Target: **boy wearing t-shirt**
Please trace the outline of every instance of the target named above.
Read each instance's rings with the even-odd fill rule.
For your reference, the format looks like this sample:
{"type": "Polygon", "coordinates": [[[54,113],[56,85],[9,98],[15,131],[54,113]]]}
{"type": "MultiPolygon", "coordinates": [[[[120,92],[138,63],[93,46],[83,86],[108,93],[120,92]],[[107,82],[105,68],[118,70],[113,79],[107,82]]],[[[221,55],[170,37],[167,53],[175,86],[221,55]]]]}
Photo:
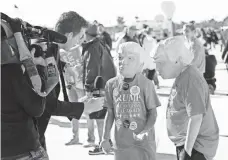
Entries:
{"type": "Polygon", "coordinates": [[[108,108],[108,112],[105,119],[105,124],[104,129],[103,140],[101,144],[105,152],[110,152],[111,146],[109,143],[109,137],[113,122],[115,121],[115,138],[114,142],[115,154],[115,160],[124,160],[128,159],[135,160],[152,160],[156,159],[156,153],[155,138],[154,125],[156,120],[157,114],[156,107],[161,106],[159,101],[152,82],[140,73],[144,61],[143,54],[144,50],[140,45],[134,42],[127,42],[120,45],[119,52],[119,67],[120,75],[108,81],[106,85],[105,92],[106,92],[105,96],[106,105],[108,108]]]}
{"type": "Polygon", "coordinates": [[[154,58],[158,72],[163,79],[175,79],[169,98],[166,115],[166,120],[168,135],[170,139],[176,147],[177,159],[180,160],[212,160],[216,154],[219,141],[219,130],[216,118],[211,104],[209,88],[201,72],[197,69],[195,65],[191,65],[194,58],[194,54],[188,50],[182,37],[172,37],[160,43],[155,51],[154,58]]]}

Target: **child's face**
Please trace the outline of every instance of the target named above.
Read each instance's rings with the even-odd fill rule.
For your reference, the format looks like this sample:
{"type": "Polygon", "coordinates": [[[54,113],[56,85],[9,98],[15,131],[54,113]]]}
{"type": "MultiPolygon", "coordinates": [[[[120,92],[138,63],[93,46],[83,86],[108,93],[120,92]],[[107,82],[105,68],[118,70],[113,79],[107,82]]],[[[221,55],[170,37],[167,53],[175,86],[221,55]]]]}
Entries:
{"type": "Polygon", "coordinates": [[[119,68],[120,74],[124,76],[126,78],[130,78],[134,77],[134,76],[137,72],[139,69],[139,60],[136,55],[129,53],[119,53],[119,68]]]}
{"type": "Polygon", "coordinates": [[[179,74],[181,70],[180,62],[178,61],[174,62],[170,61],[166,54],[165,53],[164,48],[160,47],[159,47],[157,51],[157,53],[154,57],[154,62],[156,65],[156,69],[161,77],[164,79],[171,79],[176,78],[179,74]]]}
{"type": "Polygon", "coordinates": [[[177,63],[163,60],[159,61],[155,61],[156,65],[156,69],[159,73],[160,76],[164,79],[171,79],[175,78],[179,75],[181,71],[180,66],[178,62],[177,63]]]}

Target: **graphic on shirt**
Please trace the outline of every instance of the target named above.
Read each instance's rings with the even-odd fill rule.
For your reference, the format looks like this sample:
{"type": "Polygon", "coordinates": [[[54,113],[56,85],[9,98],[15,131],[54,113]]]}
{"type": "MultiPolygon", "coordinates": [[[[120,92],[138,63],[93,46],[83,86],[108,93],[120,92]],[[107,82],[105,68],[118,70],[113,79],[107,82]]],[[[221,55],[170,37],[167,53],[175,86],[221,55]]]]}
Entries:
{"type": "Polygon", "coordinates": [[[170,118],[173,114],[175,111],[174,107],[173,106],[173,101],[177,94],[177,92],[175,88],[172,88],[168,102],[168,104],[166,118],[170,118]]]}
{"type": "Polygon", "coordinates": [[[135,122],[131,122],[130,124],[130,128],[129,126],[130,130],[134,130],[137,129],[137,123],[135,122]]]}
{"type": "Polygon", "coordinates": [[[137,86],[132,86],[130,89],[130,93],[135,96],[139,95],[140,93],[140,88],[137,86]]]}
{"type": "Polygon", "coordinates": [[[74,84],[76,87],[77,88],[83,89],[83,85],[82,81],[83,77],[83,66],[81,54],[80,48],[76,47],[77,48],[72,48],[71,50],[67,52],[63,50],[60,50],[60,57],[63,62],[67,63],[67,65],[65,67],[65,72],[64,74],[66,82],[70,84],[74,84]]]}
{"type": "MultiPolygon", "coordinates": [[[[116,118],[121,119],[123,124],[123,126],[128,128],[130,127],[130,123],[136,118],[141,117],[142,110],[141,105],[141,101],[140,103],[141,98],[140,93],[140,89],[137,85],[130,87],[130,89],[126,91],[121,90],[119,91],[116,87],[113,91],[113,97],[115,108],[116,118]]],[[[133,123],[132,124],[131,128],[135,130],[137,128],[137,124],[133,123]]]]}

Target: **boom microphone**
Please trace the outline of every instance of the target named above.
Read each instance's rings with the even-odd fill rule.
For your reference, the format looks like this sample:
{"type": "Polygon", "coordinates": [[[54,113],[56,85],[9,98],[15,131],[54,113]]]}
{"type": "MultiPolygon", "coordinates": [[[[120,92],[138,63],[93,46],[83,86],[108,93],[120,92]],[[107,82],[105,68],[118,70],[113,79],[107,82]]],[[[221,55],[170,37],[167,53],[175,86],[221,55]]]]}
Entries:
{"type": "MultiPolygon", "coordinates": [[[[59,43],[63,43],[63,44],[67,42],[67,37],[59,33],[52,30],[49,30],[45,28],[38,26],[33,26],[27,22],[21,20],[21,22],[24,27],[25,28],[32,32],[38,33],[39,35],[45,39],[50,40],[48,41],[59,43]]],[[[2,19],[8,22],[12,22],[10,21],[14,20],[7,15],[1,12],[1,19],[2,19]]]]}
{"type": "Polygon", "coordinates": [[[48,39],[50,41],[58,43],[63,43],[63,44],[67,42],[67,37],[57,32],[50,30],[46,29],[48,30],[43,30],[42,34],[43,38],[48,39]]]}

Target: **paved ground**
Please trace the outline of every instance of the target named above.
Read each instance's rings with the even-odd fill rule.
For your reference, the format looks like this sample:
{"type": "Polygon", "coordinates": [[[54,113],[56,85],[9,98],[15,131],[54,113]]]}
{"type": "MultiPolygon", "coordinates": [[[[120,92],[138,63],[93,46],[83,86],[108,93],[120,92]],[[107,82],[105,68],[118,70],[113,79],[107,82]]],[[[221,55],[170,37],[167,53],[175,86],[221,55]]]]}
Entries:
{"type": "MultiPolygon", "coordinates": [[[[113,160],[113,155],[89,156],[88,153],[88,149],[86,149],[81,146],[65,146],[64,144],[69,141],[72,137],[71,125],[68,119],[64,117],[52,117],[46,133],[47,145],[49,155],[51,160],[74,160],[78,159],[93,160],[113,160]]],[[[219,146],[215,160],[227,160],[228,133],[228,129],[227,125],[228,119],[227,112],[228,114],[228,96],[224,96],[228,93],[228,82],[227,84],[228,77],[228,73],[225,69],[225,65],[220,61],[221,53],[219,53],[218,48],[212,52],[215,54],[219,63],[217,67],[216,73],[217,83],[217,89],[216,94],[211,96],[212,105],[219,125],[220,131],[220,141],[219,146]]],[[[167,97],[169,93],[170,88],[172,84],[172,80],[164,80],[160,79],[161,89],[157,90],[162,106],[158,108],[158,116],[157,121],[155,126],[156,130],[157,140],[157,150],[158,154],[157,159],[160,160],[175,160],[175,149],[173,145],[167,137],[165,117],[165,113],[167,102],[167,97]]],[[[80,122],[80,139],[82,142],[86,141],[87,136],[86,121],[82,119],[80,122]]]]}

